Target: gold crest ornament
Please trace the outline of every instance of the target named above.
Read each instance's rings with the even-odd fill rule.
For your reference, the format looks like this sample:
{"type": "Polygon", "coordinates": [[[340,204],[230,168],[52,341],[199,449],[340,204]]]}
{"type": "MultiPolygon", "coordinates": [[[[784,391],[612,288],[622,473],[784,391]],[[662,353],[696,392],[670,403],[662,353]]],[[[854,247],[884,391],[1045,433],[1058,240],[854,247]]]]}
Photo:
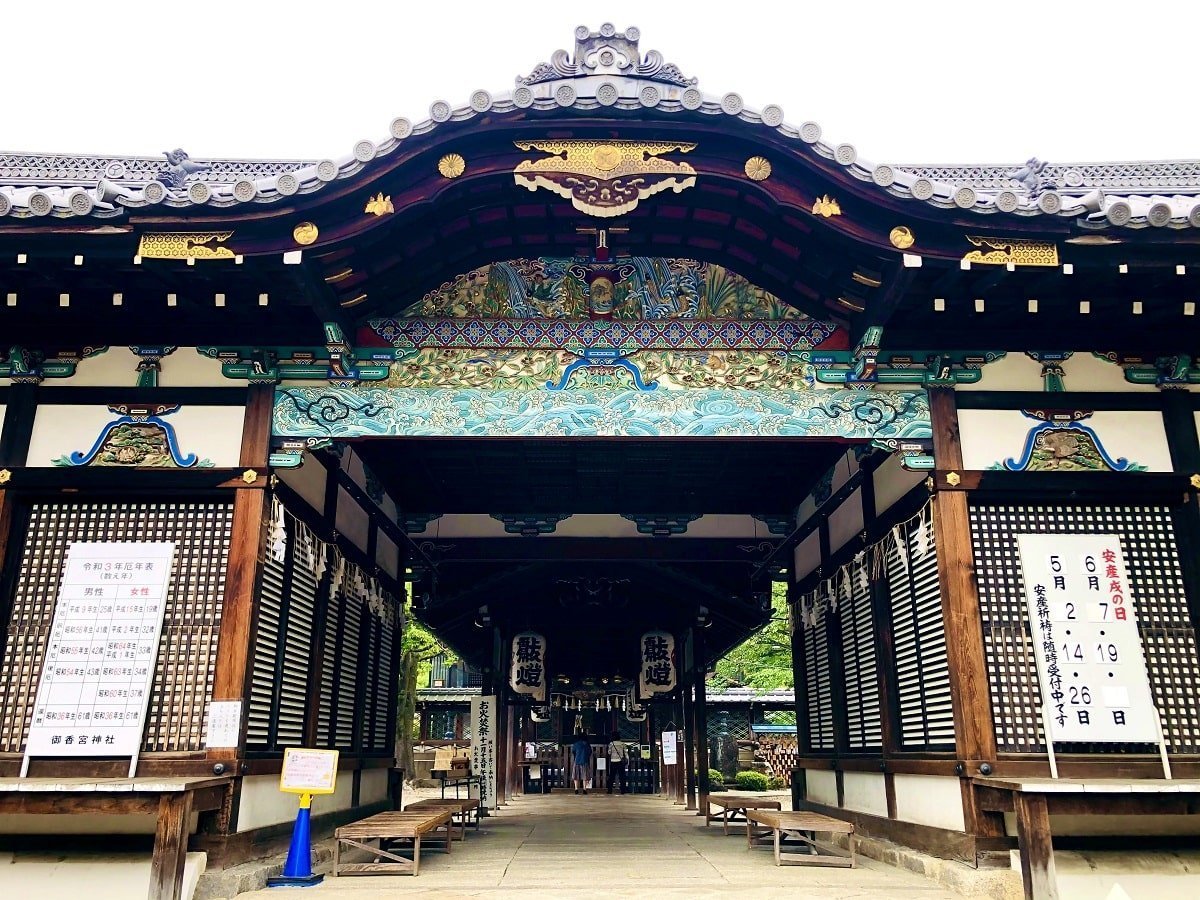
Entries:
{"type": "Polygon", "coordinates": [[[386,196],[381,192],[369,199],[364,210],[365,214],[372,214],[379,217],[389,214],[394,213],[394,206],[391,200],[390,196],[386,196]]]}
{"type": "Polygon", "coordinates": [[[901,225],[893,228],[889,234],[889,239],[892,245],[898,249],[904,250],[913,246],[915,242],[915,237],[912,231],[906,226],[901,225]]]}
{"type": "Polygon", "coordinates": [[[1059,261],[1057,245],[1051,242],[1016,238],[997,238],[967,235],[967,241],[976,248],[963,255],[963,260],[978,264],[1058,267],[1059,261]]]}
{"type": "Polygon", "coordinates": [[[225,243],[232,237],[233,231],[223,232],[179,232],[145,233],[140,236],[137,255],[143,259],[193,259],[197,260],[218,259],[233,259],[237,254],[225,243]]]}
{"type": "Polygon", "coordinates": [[[438,161],[438,170],[441,175],[448,179],[453,179],[459,177],[464,173],[466,165],[464,159],[461,155],[452,153],[444,156],[438,161]]]}
{"type": "Polygon", "coordinates": [[[944,477],[947,483],[952,486],[958,486],[961,482],[961,477],[957,472],[951,471],[944,477]]]}
{"type": "Polygon", "coordinates": [[[0,470],[0,484],[4,484],[8,483],[11,479],[12,475],[11,471],[7,469],[2,469],[4,470],[0,470]]]}
{"type": "Polygon", "coordinates": [[[761,156],[755,156],[747,159],[744,168],[745,173],[751,180],[758,181],[763,181],[770,177],[772,173],[772,167],[770,162],[765,158],[761,156]]]}
{"type": "MultiPolygon", "coordinates": [[[[1190,478],[1191,485],[1195,488],[1200,489],[1200,474],[1193,474],[1190,478]]],[[[0,472],[0,477],[6,474],[6,472],[0,472]]]]}
{"type": "Polygon", "coordinates": [[[826,195],[817,199],[813,207],[813,214],[828,218],[834,216],[838,216],[843,214],[837,201],[826,195]]]}
{"type": "Polygon", "coordinates": [[[695,185],[697,171],[687,163],[662,158],[666,153],[688,153],[696,147],[694,143],[664,142],[565,140],[515,141],[516,147],[524,151],[537,150],[547,155],[542,158],[521,161],[514,170],[515,183],[532,191],[546,189],[570,200],[575,208],[589,215],[602,218],[615,217],[634,210],[640,201],[662,191],[671,190],[678,193],[695,185]]]}
{"type": "Polygon", "coordinates": [[[298,243],[305,246],[310,245],[316,241],[319,235],[319,231],[316,225],[310,222],[303,222],[294,227],[293,233],[294,240],[298,243]]]}
{"type": "Polygon", "coordinates": [[[241,478],[247,485],[254,484],[258,479],[258,474],[256,470],[252,469],[247,469],[242,474],[241,478]]]}

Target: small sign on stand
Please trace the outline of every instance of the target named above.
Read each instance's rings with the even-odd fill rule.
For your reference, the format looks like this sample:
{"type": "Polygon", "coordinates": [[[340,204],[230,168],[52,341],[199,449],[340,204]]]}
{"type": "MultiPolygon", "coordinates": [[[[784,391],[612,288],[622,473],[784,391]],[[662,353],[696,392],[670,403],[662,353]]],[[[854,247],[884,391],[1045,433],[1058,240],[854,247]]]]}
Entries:
{"type": "Polygon", "coordinates": [[[320,883],[324,876],[311,872],[311,841],[310,820],[312,796],[335,793],[339,751],[301,748],[288,748],[285,752],[280,779],[280,792],[300,794],[298,813],[282,876],[267,878],[267,887],[287,887],[310,886],[320,883]]]}

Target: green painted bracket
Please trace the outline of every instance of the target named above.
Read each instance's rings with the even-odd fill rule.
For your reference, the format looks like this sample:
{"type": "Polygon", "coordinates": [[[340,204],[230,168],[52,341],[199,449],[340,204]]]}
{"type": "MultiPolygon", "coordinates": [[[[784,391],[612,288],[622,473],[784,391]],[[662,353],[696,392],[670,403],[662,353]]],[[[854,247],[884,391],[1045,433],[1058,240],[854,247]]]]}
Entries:
{"type": "Polygon", "coordinates": [[[811,356],[817,382],[824,384],[914,384],[926,386],[936,386],[978,383],[982,377],[982,366],[1006,356],[1004,351],[961,351],[949,353],[922,351],[880,351],[874,354],[873,365],[865,365],[863,360],[869,358],[859,349],[854,351],[814,351],[811,356]]]}
{"type": "Polygon", "coordinates": [[[1160,356],[1152,359],[1136,356],[1119,354],[1114,352],[1093,352],[1093,356],[1118,365],[1123,369],[1125,379],[1128,383],[1143,385],[1154,385],[1167,388],[1183,386],[1200,383],[1200,360],[1189,354],[1178,354],[1170,356],[1160,356]]]}

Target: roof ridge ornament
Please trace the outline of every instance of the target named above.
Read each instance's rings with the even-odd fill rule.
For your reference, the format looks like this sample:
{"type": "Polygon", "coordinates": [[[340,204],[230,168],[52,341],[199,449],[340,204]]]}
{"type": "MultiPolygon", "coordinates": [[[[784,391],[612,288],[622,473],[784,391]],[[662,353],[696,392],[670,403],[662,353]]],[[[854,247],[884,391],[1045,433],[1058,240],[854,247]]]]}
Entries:
{"type": "Polygon", "coordinates": [[[619,33],[611,23],[604,23],[599,31],[593,32],[585,25],[575,29],[575,49],[573,57],[565,50],[559,49],[552,54],[550,62],[538,64],[528,76],[517,76],[517,85],[533,85],[561,79],[607,74],[645,79],[685,87],[696,85],[698,79],[685,77],[676,65],[667,63],[660,52],[651,50],[642,55],[639,49],[640,30],[632,26],[619,33]]]}

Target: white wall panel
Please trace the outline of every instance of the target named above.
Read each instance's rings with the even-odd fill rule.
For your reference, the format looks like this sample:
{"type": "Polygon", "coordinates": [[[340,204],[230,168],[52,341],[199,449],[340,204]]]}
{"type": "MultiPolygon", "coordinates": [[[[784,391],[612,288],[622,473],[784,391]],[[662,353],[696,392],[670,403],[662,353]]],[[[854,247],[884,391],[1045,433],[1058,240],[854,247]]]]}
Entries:
{"type": "Polygon", "coordinates": [[[335,521],[337,531],[362,551],[366,551],[368,542],[369,526],[369,516],[349,493],[343,488],[339,488],[335,521]]]}
{"type": "Polygon", "coordinates": [[[907,471],[902,465],[900,455],[893,454],[873,472],[875,507],[875,516],[881,516],[927,477],[928,473],[907,471]]]}
{"type": "Polygon", "coordinates": [[[864,524],[861,489],[856,489],[829,515],[830,552],[835,553],[849,541],[863,530],[864,524]]]}
{"type": "Polygon", "coordinates": [[[888,816],[885,777],[883,773],[845,771],[843,775],[844,808],[885,818],[888,816]]]}

